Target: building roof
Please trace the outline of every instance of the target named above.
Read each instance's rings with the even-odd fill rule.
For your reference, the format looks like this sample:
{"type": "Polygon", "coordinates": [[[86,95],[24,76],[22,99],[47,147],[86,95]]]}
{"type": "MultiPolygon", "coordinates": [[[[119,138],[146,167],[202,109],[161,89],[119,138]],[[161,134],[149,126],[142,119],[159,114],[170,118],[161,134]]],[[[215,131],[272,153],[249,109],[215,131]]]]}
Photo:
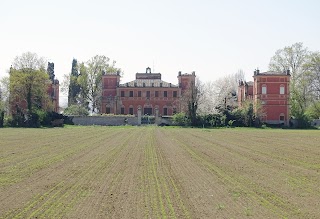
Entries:
{"type": "Polygon", "coordinates": [[[254,72],[254,76],[262,75],[279,76],[289,75],[290,77],[290,70],[284,71],[285,72],[274,71],[260,72],[259,70],[255,70],[254,72]]]}
{"type": "Polygon", "coordinates": [[[178,86],[161,80],[161,73],[153,73],[151,72],[151,68],[147,67],[146,69],[146,73],[136,73],[136,80],[131,81],[126,83],[120,84],[119,87],[168,87],[174,87],[178,88],[178,86]]]}
{"type": "Polygon", "coordinates": [[[120,84],[119,87],[177,87],[179,86],[175,85],[172,84],[159,79],[138,79],[122,84],[120,84]]]}
{"type": "Polygon", "coordinates": [[[250,81],[248,82],[240,80],[239,82],[239,86],[244,86],[242,85],[249,86],[253,86],[254,82],[250,81]]]}
{"type": "Polygon", "coordinates": [[[250,81],[245,83],[249,86],[253,86],[254,84],[254,82],[252,81],[250,81]]]}
{"type": "Polygon", "coordinates": [[[136,73],[136,79],[160,79],[161,81],[161,73],[136,73]]]}

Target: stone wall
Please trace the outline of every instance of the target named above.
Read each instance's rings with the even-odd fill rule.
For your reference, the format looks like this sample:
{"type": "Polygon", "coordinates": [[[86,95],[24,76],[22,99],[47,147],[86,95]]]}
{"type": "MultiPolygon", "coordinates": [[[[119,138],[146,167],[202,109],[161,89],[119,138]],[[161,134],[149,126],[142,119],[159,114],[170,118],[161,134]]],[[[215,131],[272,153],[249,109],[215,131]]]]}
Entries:
{"type": "Polygon", "coordinates": [[[138,117],[126,116],[85,116],[87,117],[79,116],[75,116],[71,119],[75,126],[76,125],[90,126],[91,125],[111,126],[115,126],[126,125],[126,124],[131,125],[139,125],[138,121],[138,117]],[[125,119],[127,119],[127,122],[125,122],[125,119]]]}
{"type": "MultiPolygon", "coordinates": [[[[135,116],[71,116],[70,118],[74,124],[75,125],[79,125],[88,126],[92,125],[111,126],[132,125],[141,125],[142,118],[141,114],[141,110],[138,110],[138,116],[134,117],[135,116]]],[[[150,120],[152,124],[161,125],[172,125],[172,118],[170,117],[161,117],[157,116],[150,120]]]]}

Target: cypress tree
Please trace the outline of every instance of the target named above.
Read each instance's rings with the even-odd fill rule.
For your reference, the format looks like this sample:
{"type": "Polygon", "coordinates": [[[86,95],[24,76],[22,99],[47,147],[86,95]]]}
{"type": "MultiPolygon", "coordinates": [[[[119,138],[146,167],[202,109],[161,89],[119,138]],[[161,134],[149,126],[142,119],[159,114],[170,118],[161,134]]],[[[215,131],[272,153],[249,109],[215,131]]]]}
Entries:
{"type": "Polygon", "coordinates": [[[68,106],[70,106],[76,104],[77,104],[77,97],[80,91],[80,87],[77,81],[78,77],[79,77],[78,64],[76,59],[73,59],[72,63],[72,67],[70,75],[69,91],[68,94],[68,106]]]}

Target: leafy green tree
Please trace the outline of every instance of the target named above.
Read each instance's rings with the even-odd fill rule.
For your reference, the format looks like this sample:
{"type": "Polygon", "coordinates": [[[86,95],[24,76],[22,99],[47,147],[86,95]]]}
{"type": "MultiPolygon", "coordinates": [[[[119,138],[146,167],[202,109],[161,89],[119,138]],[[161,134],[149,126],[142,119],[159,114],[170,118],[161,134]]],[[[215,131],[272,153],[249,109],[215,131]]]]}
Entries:
{"type": "MultiPolygon", "coordinates": [[[[48,84],[50,83],[48,74],[45,69],[45,63],[43,58],[38,58],[37,54],[28,52],[16,57],[13,63],[13,67],[10,68],[9,77],[10,107],[15,110],[14,114],[20,117],[26,117],[30,124],[36,119],[36,110],[41,109],[46,110],[51,110],[51,106],[48,94],[47,93],[48,84]]],[[[19,121],[23,118],[19,119],[19,121]]]]}
{"type": "Polygon", "coordinates": [[[64,79],[61,87],[63,92],[68,93],[68,106],[78,104],[83,107],[89,110],[93,113],[99,112],[101,99],[102,85],[102,76],[105,74],[116,73],[121,73],[121,69],[115,67],[116,62],[114,61],[111,62],[109,58],[103,55],[96,55],[86,62],[82,62],[78,63],[77,59],[73,59],[71,73],[68,75],[64,75],[64,79]]]}
{"type": "Polygon", "coordinates": [[[79,85],[80,89],[79,93],[78,100],[79,105],[87,109],[87,110],[91,109],[89,107],[89,103],[88,98],[87,98],[89,94],[88,77],[87,68],[85,64],[83,62],[79,64],[79,72],[80,70],[79,76],[77,80],[77,82],[79,85]]]}
{"type": "Polygon", "coordinates": [[[8,114],[9,110],[9,77],[2,77],[0,81],[0,109],[6,114],[8,114]]]}
{"type": "MultiPolygon", "coordinates": [[[[252,100],[247,100],[242,103],[242,104],[241,108],[234,109],[231,113],[231,117],[234,121],[234,125],[239,126],[244,126],[248,127],[257,126],[261,125],[261,120],[265,114],[263,107],[263,106],[260,101],[256,100],[255,104],[252,100]]],[[[229,120],[230,122],[230,117],[229,120]]]]}
{"type": "Polygon", "coordinates": [[[306,113],[306,115],[309,117],[307,118],[314,119],[319,119],[320,117],[320,101],[316,101],[318,102],[315,102],[307,108],[306,113]]]}
{"type": "Polygon", "coordinates": [[[88,103],[92,113],[97,113],[100,108],[101,99],[102,85],[102,77],[103,75],[117,72],[121,72],[121,69],[115,67],[115,60],[111,64],[109,58],[103,55],[96,55],[86,62],[86,65],[80,65],[80,75],[78,78],[78,82],[80,86],[80,92],[84,103],[88,103]]]}
{"type": "Polygon", "coordinates": [[[26,101],[27,105],[27,111],[32,112],[33,108],[44,108],[43,103],[49,103],[48,99],[47,90],[49,78],[44,66],[43,58],[38,58],[36,54],[28,52],[23,54],[20,56],[16,57],[12,68],[10,68],[10,99],[13,101],[17,100],[22,100],[26,101]]]}

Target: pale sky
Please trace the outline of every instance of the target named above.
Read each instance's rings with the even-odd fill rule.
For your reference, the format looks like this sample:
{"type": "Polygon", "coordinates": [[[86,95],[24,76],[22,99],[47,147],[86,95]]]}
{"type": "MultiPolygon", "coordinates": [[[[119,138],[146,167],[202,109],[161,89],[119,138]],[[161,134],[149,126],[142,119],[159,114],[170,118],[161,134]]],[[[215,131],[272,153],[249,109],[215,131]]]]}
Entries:
{"type": "Polygon", "coordinates": [[[270,0],[266,1],[234,0],[161,0],[157,1],[147,0],[92,0],[88,1],[80,0],[0,0],[0,78],[6,75],[8,70],[15,57],[27,51],[33,52],[55,63],[55,75],[62,82],[63,74],[70,74],[73,57],[81,61],[86,61],[95,55],[104,55],[117,62],[116,66],[124,71],[122,82],[133,80],[136,72],[144,72],[147,66],[162,74],[163,80],[173,83],[177,83],[178,70],[186,73],[194,71],[201,81],[213,81],[228,74],[234,73],[241,69],[246,73],[247,80],[251,79],[254,69],[258,67],[262,72],[267,70],[270,59],[278,49],[300,42],[313,51],[320,51],[320,11],[320,0],[270,0]]]}

